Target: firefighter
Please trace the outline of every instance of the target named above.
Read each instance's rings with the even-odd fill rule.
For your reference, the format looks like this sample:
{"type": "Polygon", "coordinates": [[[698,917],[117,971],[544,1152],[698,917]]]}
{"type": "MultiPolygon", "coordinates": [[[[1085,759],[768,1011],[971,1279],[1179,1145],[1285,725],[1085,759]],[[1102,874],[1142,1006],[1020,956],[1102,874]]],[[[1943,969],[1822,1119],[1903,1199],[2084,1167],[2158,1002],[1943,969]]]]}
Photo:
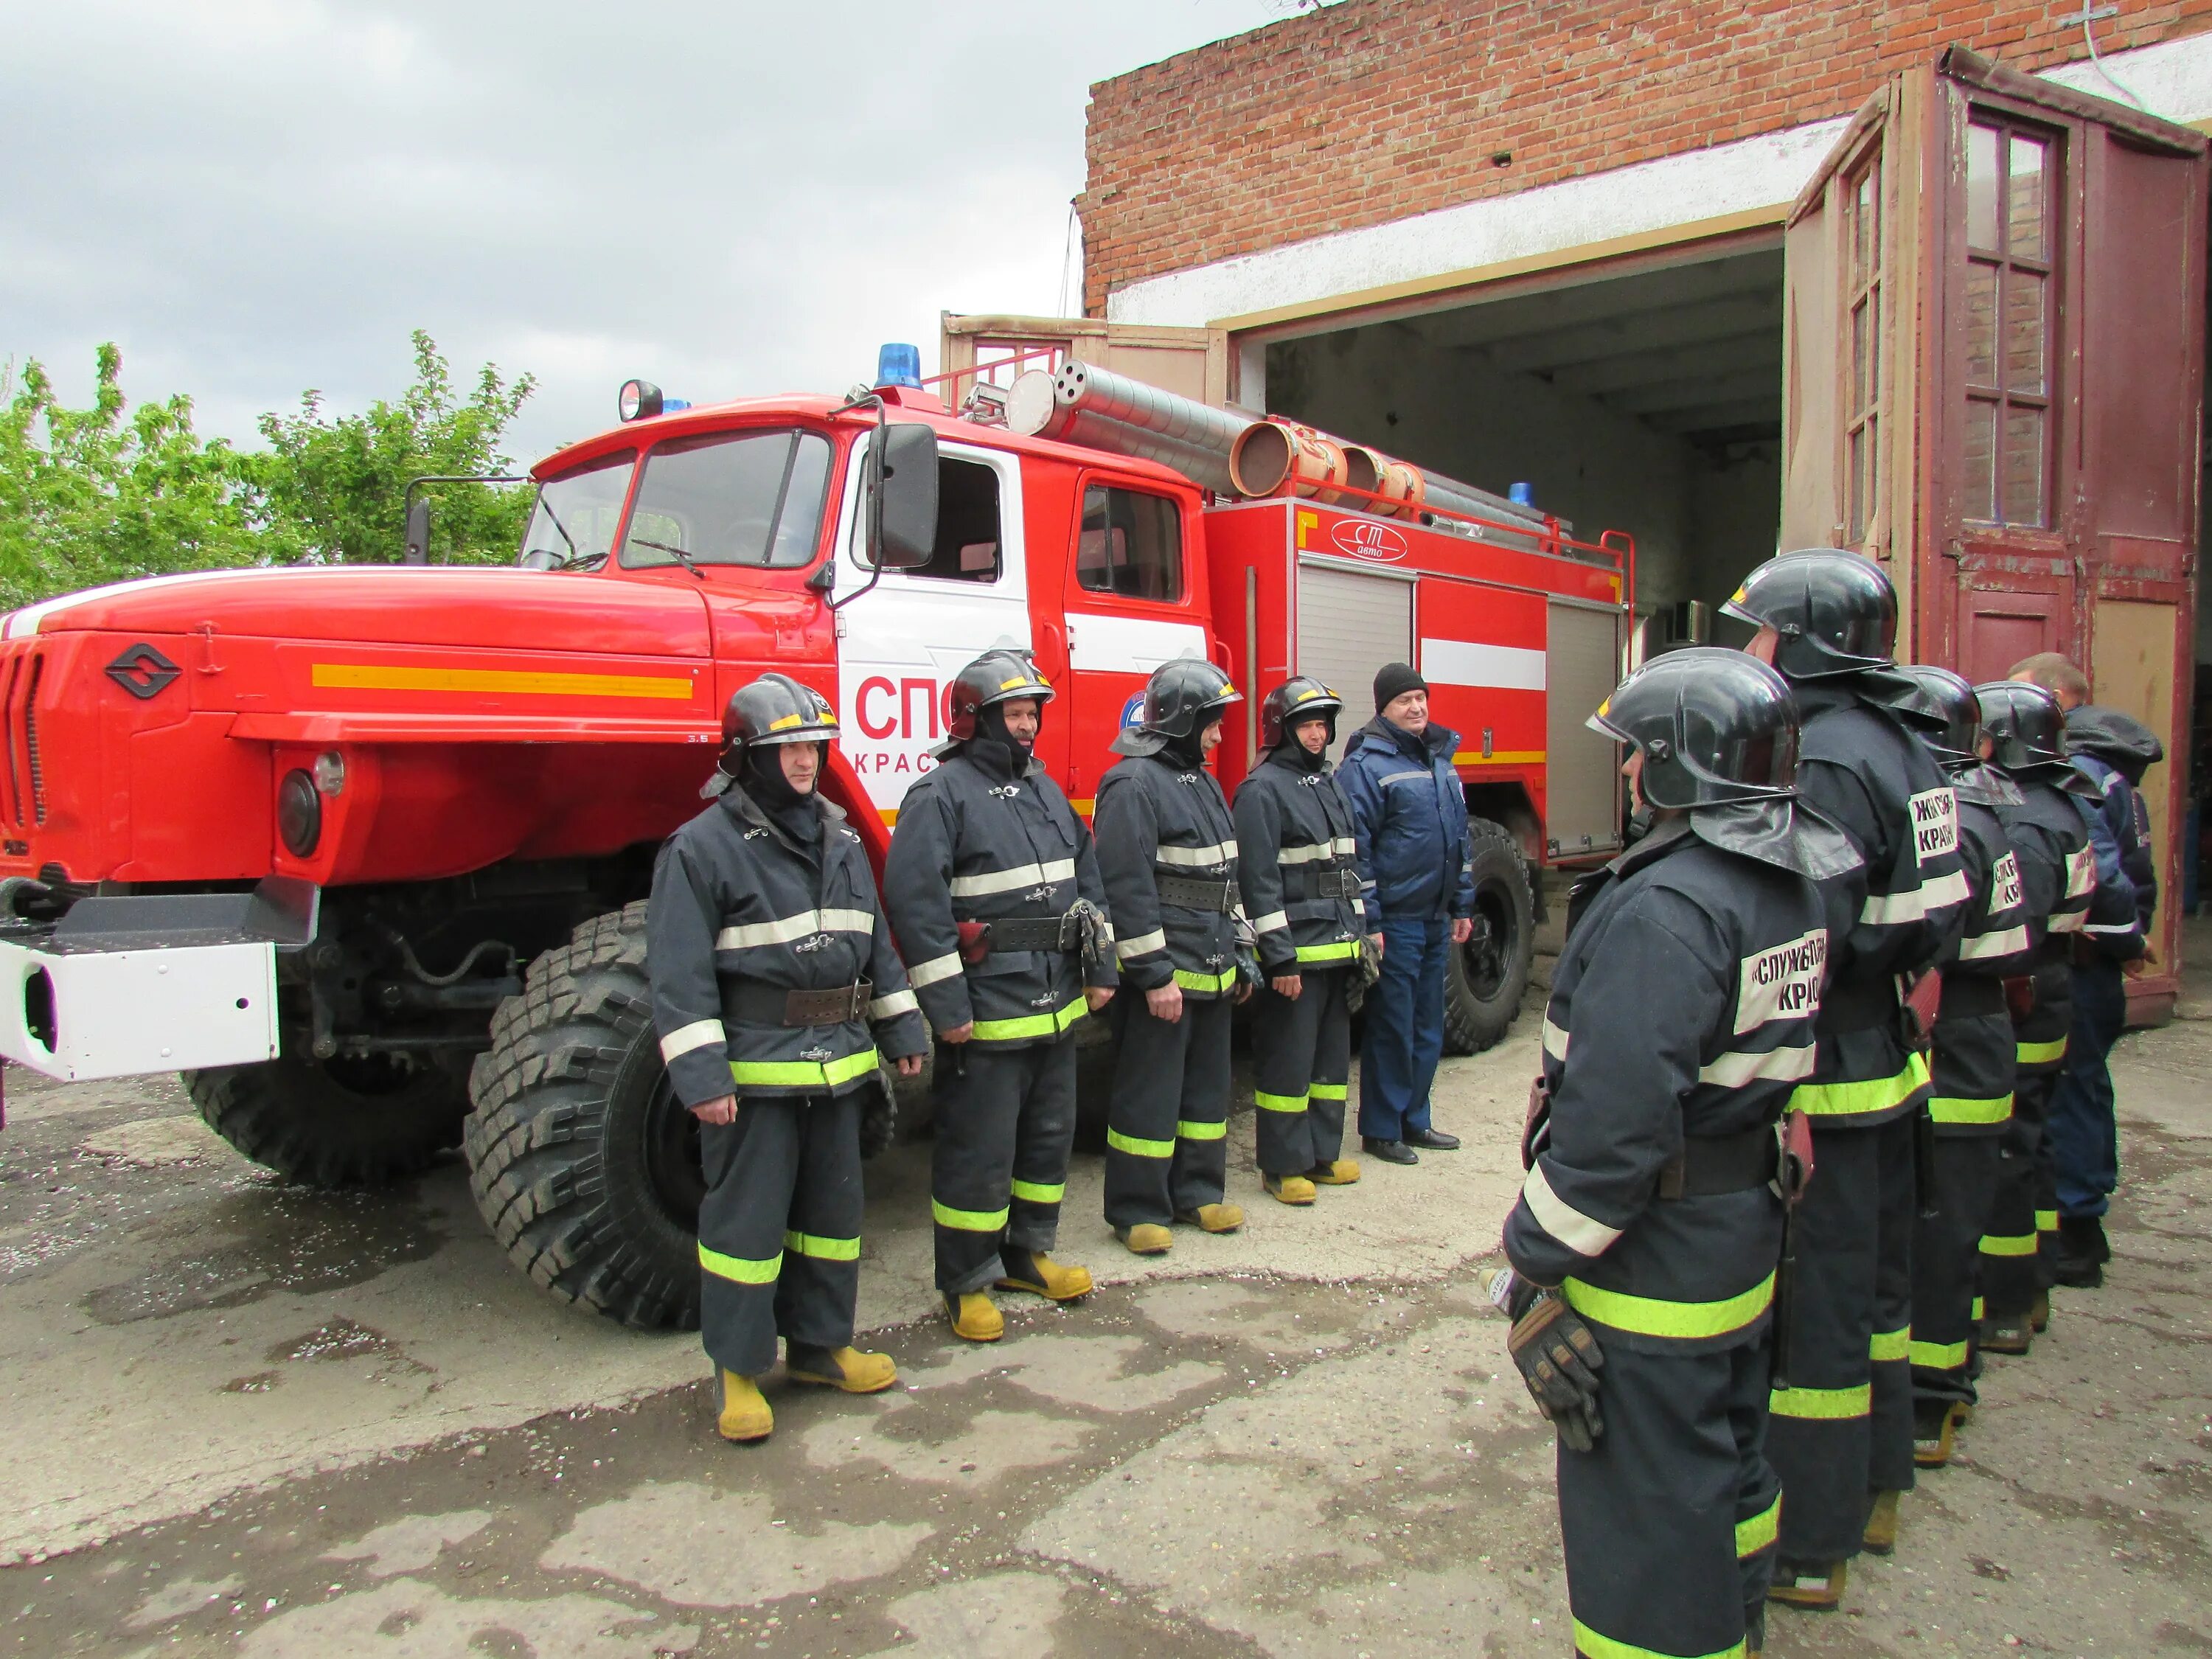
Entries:
{"type": "Polygon", "coordinates": [[[1942,1467],[1952,1455],[1955,1434],[1976,1402],[1973,1308],[1979,1247],[1995,1200],[2002,1144],[2013,1115],[2015,1044],[2003,981],[2027,967],[2030,942],[2021,863],[1997,813],[2022,801],[2019,788],[1984,763],[1978,751],[1980,710],[1972,685],[1948,669],[1915,665],[1904,670],[1919,686],[1924,740],[1950,777],[1960,805],[1960,851],[1970,894],[1963,932],[1942,967],[1942,995],[1931,1051],[1930,1132],[1920,1177],[1920,1207],[1914,1236],[1910,1359],[1913,1388],[1915,1460],[1919,1468],[1942,1467]]]}
{"type": "Polygon", "coordinates": [[[1736,652],[1693,647],[1659,658],[1622,684],[1589,724],[1631,749],[1622,771],[1653,827],[1627,852],[1577,887],[1543,1026],[1544,1059],[1522,1151],[1528,1176],[1504,1231],[1510,1269],[1492,1280],[1492,1297],[1515,1322],[1508,1346],[1540,1407],[1558,1427],[1557,1489],[1577,1655],[1757,1655],[1778,1520],[1788,1509],[1763,1450],[1770,1380],[1769,1335],[1784,1230],[1784,1169],[1777,1128],[1796,1080],[1812,1072],[1829,938],[1820,883],[1857,866],[1847,838],[1795,800],[1798,718],[1789,685],[1770,668],[1736,652]]]}
{"type": "Polygon", "coordinates": [[[1091,836],[1033,751],[1051,688],[1022,651],[992,650],[969,664],[951,684],[947,702],[949,741],[939,750],[939,765],[915,782],[902,802],[884,875],[884,905],[938,1044],[932,1175],[937,1283],[956,1335],[975,1342],[998,1340],[1005,1328],[989,1287],[1024,1290],[1063,1303],[1087,1294],[1093,1284],[1085,1268],[1053,1260],[1076,1119],[1075,1024],[1112,999],[1116,975],[1091,836]]]}
{"type": "Polygon", "coordinates": [[[1264,757],[1240,785],[1234,805],[1243,902],[1254,930],[1263,979],[1255,1019],[1256,1154],[1264,1189],[1285,1205],[1311,1204],[1318,1185],[1346,1185],[1358,1179],[1358,1163],[1340,1158],[1350,1057],[1349,990],[1367,933],[1352,811],[1327,760],[1342,700],[1316,679],[1299,676],[1276,688],[1262,701],[1260,741],[1264,757]]]}
{"type": "Polygon", "coordinates": [[[1120,975],[1127,992],[1114,1006],[1118,1053],[1109,1109],[1104,1210],[1117,1237],[1135,1255],[1159,1254],[1171,1248],[1170,1221],[1191,1223],[1208,1232],[1231,1232],[1243,1223],[1242,1207],[1224,1201],[1231,1007],[1250,988],[1240,959],[1237,840],[1229,806],[1206,762],[1220,739],[1223,712],[1243,698],[1219,668],[1187,658],[1162,664],[1148,678],[1137,724],[1121,730],[1111,747],[1128,759],[1108,771],[1098,790],[1094,819],[1098,857],[1116,930],[1120,975]]]}
{"type": "Polygon", "coordinates": [[[2065,746],[2073,763],[2100,791],[2089,816],[2093,845],[2109,837],[2113,856],[2109,875],[2100,848],[2099,891],[2075,950],[2074,1023],[2065,1067],[2054,1088],[2049,1123],[2057,1173],[2058,1231],[2054,1272],[2057,1283],[2075,1288],[2098,1288],[2111,1253],[2102,1222],[2118,1181],[2116,1101],[2107,1060],[2126,1024],[2126,978],[2156,963],[2149,939],[2158,891],[2148,811],[2140,787],[2146,769],[2163,758],[2163,744],[2148,727],[2119,710],[2086,703],[2065,712],[2065,746]]]}
{"type": "Polygon", "coordinates": [[[1831,975],[1821,1008],[1818,1066],[1792,1097],[1811,1123],[1819,1172],[1802,1209],[1798,1289],[1786,1311],[1790,1387],[1774,1391],[1769,1453],[1788,1492],[1772,1594],[1791,1604],[1827,1608],[1842,1599],[1849,1560],[1866,1547],[1884,1553],[1893,1545],[1897,1494],[1912,1485],[1914,1467],[1909,1346],[1917,1127],[1930,1085],[1916,1024],[1930,1012],[1923,975],[1960,927],[1966,890],[1957,850],[1956,802],[1948,781],[1893,708],[1917,690],[1895,671],[1896,595],[1886,574],[1873,562],[1844,550],[1817,550],[1784,554],[1756,568],[1723,608],[1759,629],[1748,648],[1791,682],[1803,716],[1800,796],[1846,831],[1864,866],[1830,885],[1831,975]]]}
{"type": "Polygon", "coordinates": [[[781,1334],[791,1380],[872,1394],[896,1381],[890,1358],[852,1347],[862,1207],[860,1146],[864,1105],[889,1113],[878,1041],[906,1077],[919,1075],[926,1042],[922,1020],[882,915],[860,839],[817,789],[825,747],[838,733],[827,701],[786,675],[769,673],[738,690],[725,708],[720,766],[702,793],[719,798],[669,838],[656,860],[647,927],[653,1013],[672,1090],[698,1119],[707,1192],[699,1212],[702,1339],[721,1387],[718,1431],[732,1442],[759,1441],[773,1431],[773,1412],[757,1384],[774,1366],[781,1334]]]}
{"type": "Polygon", "coordinates": [[[2015,1027],[2015,1109],[2002,1146],[1996,1195],[1981,1248],[1980,1278],[1984,1309],[1977,1341],[1984,1352],[2023,1355],[2047,1320],[2052,1267],[2044,1235],[2055,1232],[2056,1176],[2046,1127],[2052,1091],[2066,1058],[2071,1023],[2072,939],[2087,922],[2098,884],[2094,855],[2077,798],[2095,796],[2096,787],[2064,758],[2063,715],[2052,694],[2034,684],[2006,680],[1976,688],[1984,730],[1983,752],[2020,787],[2023,800],[1999,812],[2021,860],[2033,956],[2030,971],[2007,982],[2015,1027]]]}

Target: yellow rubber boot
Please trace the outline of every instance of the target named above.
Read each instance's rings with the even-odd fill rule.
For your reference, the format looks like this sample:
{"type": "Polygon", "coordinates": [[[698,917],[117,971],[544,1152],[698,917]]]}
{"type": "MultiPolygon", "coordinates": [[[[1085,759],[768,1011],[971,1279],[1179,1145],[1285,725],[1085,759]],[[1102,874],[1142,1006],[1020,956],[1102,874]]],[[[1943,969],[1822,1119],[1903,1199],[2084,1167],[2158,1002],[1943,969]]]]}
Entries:
{"type": "Polygon", "coordinates": [[[2040,1291],[2038,1294],[2029,1311],[2028,1319],[2030,1328],[2035,1334],[2039,1334],[2046,1331],[2051,1322],[2051,1307],[2048,1291],[2040,1291]]]}
{"type": "Polygon", "coordinates": [[[836,1351],[792,1344],[787,1356],[787,1373],[791,1381],[830,1386],[851,1394],[872,1394],[890,1388],[898,1380],[895,1364],[889,1356],[848,1346],[836,1351]]]}
{"type": "Polygon", "coordinates": [[[988,1296],[979,1291],[954,1295],[948,1292],[945,1297],[953,1334],[965,1340],[980,1343],[998,1341],[1004,1334],[1004,1321],[1001,1313],[988,1296]]]}
{"type": "Polygon", "coordinates": [[[1830,1610],[1839,1604],[1847,1589],[1848,1562],[1796,1563],[1778,1560],[1768,1593],[1769,1600],[1810,1610],[1830,1610]]]}
{"type": "Polygon", "coordinates": [[[1179,1212],[1177,1219],[1197,1225],[1208,1233],[1224,1233],[1235,1231],[1243,1224],[1244,1216],[1240,1206],[1226,1203],[1202,1205],[1194,1211],[1179,1212]]]}
{"type": "Polygon", "coordinates": [[[1355,1160],[1340,1158],[1316,1165],[1308,1172],[1308,1178],[1317,1185],[1346,1185],[1356,1183],[1360,1178],[1360,1167],[1355,1160]]]}
{"type": "Polygon", "coordinates": [[[997,1287],[1030,1291],[1058,1302],[1071,1301],[1089,1294],[1094,1287],[1092,1277],[1085,1267],[1055,1262],[1048,1253],[1009,1248],[1002,1252],[1002,1261],[1008,1272],[996,1282],[997,1287]]]}
{"type": "Polygon", "coordinates": [[[772,1409],[752,1378],[725,1370],[719,1371],[720,1401],[717,1427],[720,1437],[730,1442],[744,1443],[766,1439],[775,1427],[772,1409]]]}
{"type": "Polygon", "coordinates": [[[1316,1199],[1316,1187],[1313,1181],[1304,1176],[1263,1175],[1263,1186],[1267,1192],[1283,1204],[1293,1206],[1310,1206],[1316,1199]]]}
{"type": "Polygon", "coordinates": [[[1127,1227],[1116,1227],[1115,1235],[1133,1254],[1146,1255],[1164,1254],[1172,1248],[1173,1239],[1169,1229],[1155,1224],[1139,1224],[1127,1227]]]}
{"type": "Polygon", "coordinates": [[[1899,1492],[1894,1490],[1885,1490],[1875,1492],[1863,1534],[1863,1546],[1869,1553],[1887,1555],[1893,1553],[1898,1534],[1899,1492]]]}

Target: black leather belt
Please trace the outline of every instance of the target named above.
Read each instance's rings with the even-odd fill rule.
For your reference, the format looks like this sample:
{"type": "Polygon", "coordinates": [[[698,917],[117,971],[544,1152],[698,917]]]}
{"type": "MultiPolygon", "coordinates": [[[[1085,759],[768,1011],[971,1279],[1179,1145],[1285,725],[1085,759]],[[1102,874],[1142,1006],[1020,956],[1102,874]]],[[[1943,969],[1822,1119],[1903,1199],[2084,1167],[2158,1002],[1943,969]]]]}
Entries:
{"type": "Polygon", "coordinates": [[[1055,916],[994,918],[987,921],[988,946],[992,951],[1072,951],[1079,947],[1079,932],[1069,925],[1071,918],[1066,914],[1055,916]]]}
{"type": "Polygon", "coordinates": [[[1227,915],[1235,906],[1235,884],[1226,880],[1205,880],[1172,876],[1162,876],[1158,878],[1158,891],[1160,902],[1182,908],[1227,915]]]}
{"type": "Polygon", "coordinates": [[[872,992],[872,982],[864,979],[845,986],[813,990],[787,990],[741,981],[727,995],[730,1013],[742,1024],[797,1027],[836,1025],[865,1018],[872,992]]]}
{"type": "Polygon", "coordinates": [[[1778,1144],[1773,1126],[1764,1126],[1729,1136],[1686,1138],[1681,1152],[1661,1169],[1656,1193],[1660,1199],[1675,1200],[1753,1189],[1772,1180],[1778,1165],[1778,1144]]]}
{"type": "Polygon", "coordinates": [[[1974,1018],[2005,1013],[2008,1010],[2003,980],[1962,975],[1955,967],[1946,969],[1939,1022],[1958,1018],[1974,1018]]]}
{"type": "Polygon", "coordinates": [[[1820,1034],[1833,1034],[1895,1027],[1900,1013],[1894,979],[1887,974],[1869,978],[1832,982],[1825,988],[1816,1028],[1820,1034]]]}
{"type": "Polygon", "coordinates": [[[1337,898],[1357,899],[1360,893],[1360,884],[1356,870],[1335,868],[1310,873],[1310,896],[1316,898],[1337,898]]]}

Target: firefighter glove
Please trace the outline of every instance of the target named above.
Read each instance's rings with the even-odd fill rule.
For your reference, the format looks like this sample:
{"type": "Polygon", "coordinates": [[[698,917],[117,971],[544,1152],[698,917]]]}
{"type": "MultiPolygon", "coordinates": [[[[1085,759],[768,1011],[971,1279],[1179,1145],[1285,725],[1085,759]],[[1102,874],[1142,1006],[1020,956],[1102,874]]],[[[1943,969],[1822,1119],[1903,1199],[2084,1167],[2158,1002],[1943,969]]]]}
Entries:
{"type": "Polygon", "coordinates": [[[1603,1355],[1591,1330],[1555,1291],[1545,1291],[1516,1320],[1508,1339],[1509,1351],[1540,1411],[1555,1425],[1563,1441],[1574,1450],[1589,1451],[1603,1431],[1597,1406],[1603,1355]]]}
{"type": "Polygon", "coordinates": [[[890,1079],[879,1073],[876,1089],[867,1092],[861,1102],[859,1128],[860,1152],[863,1158],[870,1158],[888,1149],[894,1142],[896,1126],[895,1089],[890,1079]]]}

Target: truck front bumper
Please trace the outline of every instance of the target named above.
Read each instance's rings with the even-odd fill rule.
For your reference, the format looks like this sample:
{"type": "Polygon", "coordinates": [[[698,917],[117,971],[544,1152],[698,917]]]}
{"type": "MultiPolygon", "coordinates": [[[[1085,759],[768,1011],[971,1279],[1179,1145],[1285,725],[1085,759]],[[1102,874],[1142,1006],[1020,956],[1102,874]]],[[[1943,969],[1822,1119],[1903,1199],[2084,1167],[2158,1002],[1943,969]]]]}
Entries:
{"type": "Polygon", "coordinates": [[[278,951],[307,944],[316,930],[319,894],[310,884],[271,877],[250,893],[88,896],[79,899],[50,927],[0,922],[0,1055],[56,1079],[75,1081],[265,1062],[279,1055],[278,951]]]}

